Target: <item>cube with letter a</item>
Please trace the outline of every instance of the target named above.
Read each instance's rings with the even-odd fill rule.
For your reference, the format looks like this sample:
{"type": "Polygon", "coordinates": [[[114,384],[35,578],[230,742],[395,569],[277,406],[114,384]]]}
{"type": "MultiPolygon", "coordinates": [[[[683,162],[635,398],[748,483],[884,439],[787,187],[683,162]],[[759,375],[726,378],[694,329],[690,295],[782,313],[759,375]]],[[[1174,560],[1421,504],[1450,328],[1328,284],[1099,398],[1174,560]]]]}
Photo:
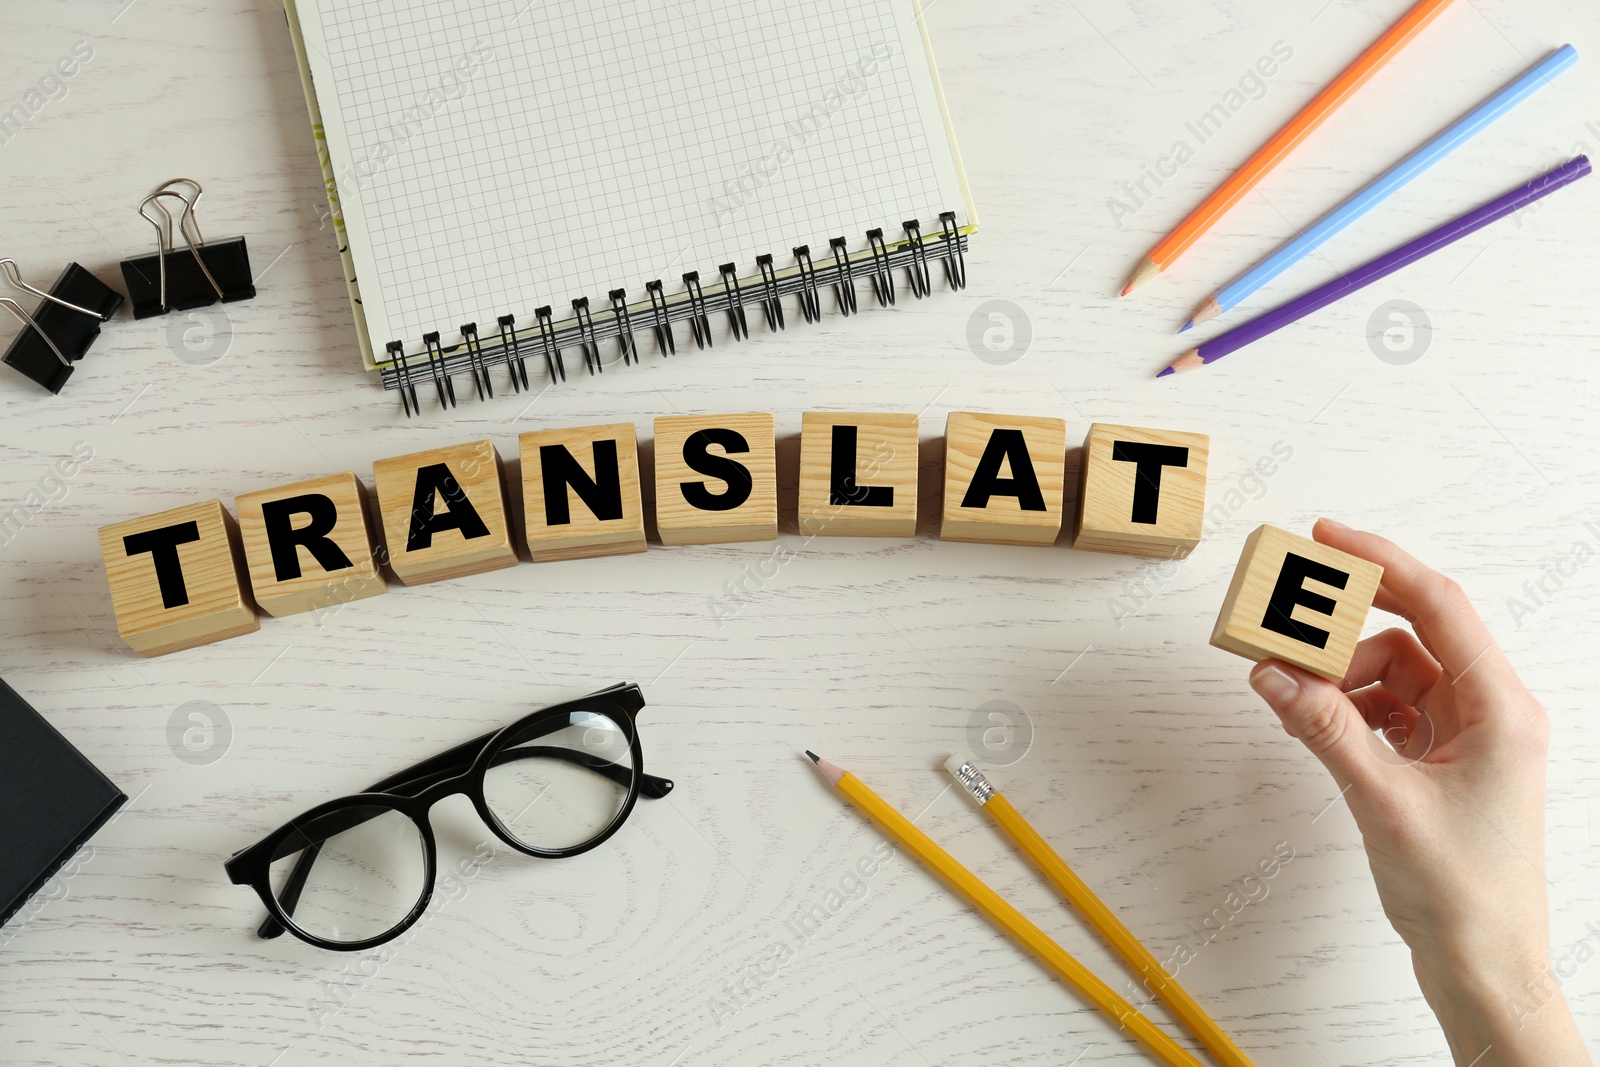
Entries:
{"type": "Polygon", "coordinates": [[[140,656],[158,656],[259,630],[259,621],[248,595],[235,523],[218,500],[211,500],[100,528],[99,537],[119,633],[140,656]]]}
{"type": "Polygon", "coordinates": [[[386,584],[374,554],[364,488],[353,472],[344,472],[239,496],[235,503],[255,603],[270,615],[281,616],[317,609],[328,609],[386,592],[386,584]]]}
{"type": "Polygon", "coordinates": [[[663,416],[655,419],[655,475],[657,528],[663,544],[682,545],[776,540],[777,536],[777,486],[774,417],[769,413],[663,416]]]}
{"type": "Polygon", "coordinates": [[[836,536],[912,537],[916,536],[919,444],[917,414],[875,413],[805,412],[803,418],[797,517],[802,534],[836,536]]]}
{"type": "Polygon", "coordinates": [[[1205,504],[1209,438],[1204,434],[1093,423],[1084,444],[1074,548],[1141,556],[1180,558],[1187,556],[1201,538],[1205,504]]]}
{"type": "Polygon", "coordinates": [[[1045,546],[1053,544],[1061,529],[1065,470],[1065,422],[1056,418],[953,412],[947,418],[943,507],[940,535],[942,540],[1018,545],[1045,546]]]}
{"type": "Polygon", "coordinates": [[[520,445],[526,540],[534,562],[542,562],[606,556],[647,551],[635,427],[629,422],[587,427],[533,431],[520,435],[520,445]]]}
{"type": "Polygon", "coordinates": [[[450,579],[515,565],[519,561],[511,537],[499,458],[491,441],[481,440],[378,461],[373,465],[376,493],[390,566],[403,584],[412,585],[450,579]]]}
{"type": "Polygon", "coordinates": [[[1337,683],[1346,672],[1384,570],[1379,565],[1275,527],[1263,525],[1249,535],[1211,637],[1212,645],[1256,661],[1271,658],[1282,660],[1337,683]]]}

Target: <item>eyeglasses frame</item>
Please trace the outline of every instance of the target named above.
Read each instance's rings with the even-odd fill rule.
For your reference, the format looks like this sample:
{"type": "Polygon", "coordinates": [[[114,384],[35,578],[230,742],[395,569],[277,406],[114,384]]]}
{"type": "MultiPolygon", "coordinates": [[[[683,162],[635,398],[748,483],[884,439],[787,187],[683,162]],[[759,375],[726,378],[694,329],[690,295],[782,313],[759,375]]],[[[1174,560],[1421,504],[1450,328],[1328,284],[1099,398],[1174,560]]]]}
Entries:
{"type": "Polygon", "coordinates": [[[505,726],[450,749],[379,782],[363,792],[331,800],[306,811],[224,862],[231,883],[252,887],[269,913],[256,935],[270,940],[287,931],[313,946],[336,951],[363,951],[398,939],[422,917],[433,896],[438,873],[437,848],[429,817],[432,807],[444,798],[465,793],[490,831],[506,845],[523,854],[543,858],[568,858],[591,850],[608,840],[628,819],[640,794],[651,800],[667,796],[675,786],[671,780],[645,773],[635,719],[645,702],[641,689],[634,683],[620,683],[591,694],[535,711],[505,726]],[[609,824],[596,835],[576,845],[557,849],[536,848],[514,838],[490,809],[482,786],[495,757],[514,736],[518,745],[542,735],[521,733],[531,727],[567,717],[577,712],[601,713],[617,724],[628,741],[632,765],[628,795],[609,824]],[[301,828],[343,808],[385,807],[407,816],[418,829],[424,846],[426,888],[409,914],[399,923],[380,935],[354,942],[330,941],[298,926],[291,915],[322,842],[350,827],[340,828],[314,842],[301,828]],[[280,901],[269,884],[277,847],[297,832],[310,843],[301,849],[280,901]]]}

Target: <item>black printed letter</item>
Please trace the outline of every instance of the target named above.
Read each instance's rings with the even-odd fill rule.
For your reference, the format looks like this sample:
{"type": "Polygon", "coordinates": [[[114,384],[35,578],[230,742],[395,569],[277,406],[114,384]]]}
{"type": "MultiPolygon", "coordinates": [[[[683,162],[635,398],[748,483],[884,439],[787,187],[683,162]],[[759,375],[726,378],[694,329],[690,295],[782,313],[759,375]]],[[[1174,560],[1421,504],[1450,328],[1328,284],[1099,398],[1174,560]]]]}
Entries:
{"type": "Polygon", "coordinates": [[[702,511],[728,511],[738,508],[750,497],[753,487],[753,480],[747,467],[730,458],[709,454],[709,445],[718,445],[727,453],[748,453],[750,449],[747,440],[736,431],[726,428],[709,428],[696,431],[687,438],[683,447],[683,460],[692,470],[725,481],[728,488],[721,494],[714,494],[707,490],[704,482],[680,482],[680,489],[685,500],[690,506],[702,511]]]}
{"type": "Polygon", "coordinates": [[[894,507],[894,486],[861,486],[856,483],[856,454],[859,428],[852,425],[833,425],[832,430],[830,472],[830,506],[894,507]]]}
{"type": "Polygon", "coordinates": [[[1136,463],[1131,521],[1140,524],[1157,524],[1163,466],[1188,467],[1188,447],[1117,441],[1113,445],[1113,461],[1136,463]]]}
{"type": "Polygon", "coordinates": [[[349,568],[353,565],[341,548],[327,536],[337,522],[337,510],[332,498],[322,494],[307,494],[301,496],[266,502],[262,505],[263,521],[277,581],[287,581],[303,576],[296,546],[305,547],[325,572],[331,572],[349,568]],[[293,528],[292,519],[297,514],[306,514],[311,518],[307,525],[297,529],[293,528]]]}
{"type": "Polygon", "coordinates": [[[621,519],[623,515],[617,445],[615,439],[591,442],[595,476],[591,479],[565,445],[544,445],[540,447],[540,462],[545,501],[545,521],[550,527],[571,524],[568,491],[569,487],[600,521],[621,519]]]}
{"type": "Polygon", "coordinates": [[[458,528],[464,540],[487,536],[489,531],[445,463],[440,463],[417,468],[412,515],[406,546],[408,552],[429,549],[435,533],[458,528]],[[436,492],[448,506],[442,515],[435,515],[434,505],[436,492]]]}
{"type": "Polygon", "coordinates": [[[1022,511],[1047,511],[1022,430],[1016,429],[994,429],[961,504],[965,508],[986,508],[992,495],[1015,496],[1022,511]],[[999,478],[1002,462],[1009,462],[1011,478],[999,478]]]}
{"type": "Polygon", "coordinates": [[[1331,617],[1336,607],[1335,600],[1303,588],[1304,580],[1311,579],[1339,589],[1345,588],[1350,576],[1344,572],[1293,553],[1288,553],[1282,566],[1261,625],[1265,629],[1281,634],[1321,649],[1325,648],[1330,634],[1325,630],[1294,620],[1291,616],[1293,609],[1298,605],[1331,617]]]}
{"type": "Polygon", "coordinates": [[[163,602],[163,607],[168,609],[188,604],[189,600],[177,546],[201,540],[197,522],[193,521],[124,536],[125,553],[130,557],[149,552],[151,556],[163,602]]]}

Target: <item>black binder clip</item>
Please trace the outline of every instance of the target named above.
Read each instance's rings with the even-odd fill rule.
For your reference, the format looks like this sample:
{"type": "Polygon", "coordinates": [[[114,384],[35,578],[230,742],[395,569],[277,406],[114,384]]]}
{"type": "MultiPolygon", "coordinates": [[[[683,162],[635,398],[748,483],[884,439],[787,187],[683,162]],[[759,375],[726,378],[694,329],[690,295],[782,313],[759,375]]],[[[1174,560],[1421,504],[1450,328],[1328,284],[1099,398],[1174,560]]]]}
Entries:
{"type": "Polygon", "coordinates": [[[244,236],[209,243],[203,238],[194,211],[204,191],[198,182],[186,178],[169,181],[140,203],[139,213],[157,229],[158,253],[122,262],[121,267],[136,320],[210,305],[251,299],[256,295],[244,236]],[[183,204],[175,228],[168,200],[183,204]],[[188,247],[178,251],[174,246],[175,231],[188,247]],[[179,191],[176,186],[192,187],[192,195],[179,191]]]}
{"type": "Polygon", "coordinates": [[[0,260],[0,266],[13,289],[39,297],[42,301],[30,315],[15,299],[0,296],[0,302],[24,327],[7,349],[2,361],[53,393],[57,395],[75,370],[74,363],[83,357],[99,335],[101,323],[110,319],[122,305],[124,298],[77,263],[70,263],[47,293],[25,283],[14,260],[0,260]]]}

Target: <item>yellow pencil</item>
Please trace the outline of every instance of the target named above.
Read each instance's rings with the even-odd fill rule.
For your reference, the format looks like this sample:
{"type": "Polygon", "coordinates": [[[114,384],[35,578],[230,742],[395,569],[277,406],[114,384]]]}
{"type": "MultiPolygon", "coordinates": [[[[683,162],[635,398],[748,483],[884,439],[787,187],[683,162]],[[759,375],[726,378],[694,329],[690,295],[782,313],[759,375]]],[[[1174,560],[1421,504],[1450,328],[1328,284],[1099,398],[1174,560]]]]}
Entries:
{"type": "Polygon", "coordinates": [[[808,751],[808,755],[830,784],[882,830],[891,839],[911,853],[952,888],[1082,996],[1129,1032],[1168,1067],[1202,1067],[1201,1062],[1177,1044],[1137,1009],[1075,959],[1022,914],[852,774],[808,751]]]}
{"type": "Polygon", "coordinates": [[[1142,978],[1147,988],[1160,997],[1182,1023],[1225,1067],[1254,1067],[1251,1060],[1209,1016],[1194,998],[1168,975],[1162,964],[1127,928],[974,765],[957,755],[945,763],[946,769],[1018,847],[1142,978]]]}

